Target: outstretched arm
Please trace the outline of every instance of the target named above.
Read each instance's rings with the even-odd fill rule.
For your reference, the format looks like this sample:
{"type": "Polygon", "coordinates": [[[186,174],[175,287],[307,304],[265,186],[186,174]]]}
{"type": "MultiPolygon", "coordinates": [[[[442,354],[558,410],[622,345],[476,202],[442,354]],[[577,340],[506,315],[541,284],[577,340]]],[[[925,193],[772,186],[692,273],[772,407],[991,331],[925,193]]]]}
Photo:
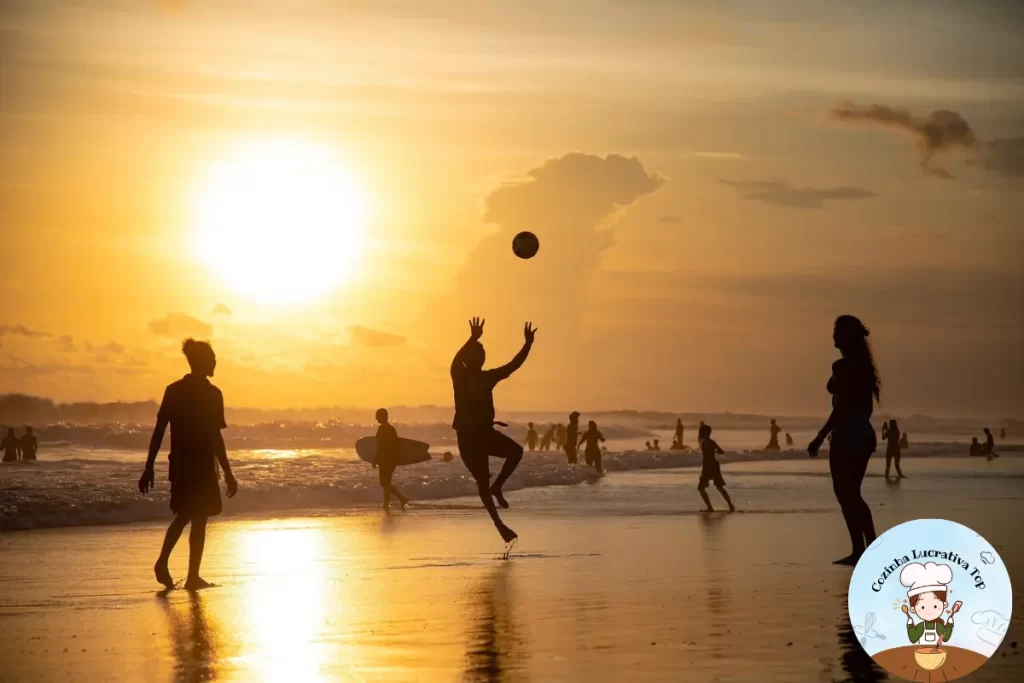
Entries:
{"type": "Polygon", "coordinates": [[[500,380],[507,378],[522,366],[528,356],[534,341],[536,329],[531,326],[531,323],[527,322],[524,328],[524,344],[520,351],[513,358],[510,362],[505,365],[490,371],[500,380]]]}
{"type": "Polygon", "coordinates": [[[454,357],[450,369],[451,376],[458,374],[464,366],[464,360],[468,347],[474,342],[478,341],[483,333],[484,320],[475,316],[469,322],[471,333],[469,338],[457,352],[454,357]]]}

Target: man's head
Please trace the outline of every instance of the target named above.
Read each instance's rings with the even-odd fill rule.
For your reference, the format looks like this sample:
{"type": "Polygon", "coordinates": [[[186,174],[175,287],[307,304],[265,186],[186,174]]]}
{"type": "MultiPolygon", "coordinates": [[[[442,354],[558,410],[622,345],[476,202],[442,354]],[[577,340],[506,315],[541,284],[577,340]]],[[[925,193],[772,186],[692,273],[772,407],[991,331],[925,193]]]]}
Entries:
{"type": "Polygon", "coordinates": [[[483,345],[478,341],[474,340],[467,345],[463,358],[465,366],[468,370],[475,371],[481,370],[484,364],[486,355],[483,345]]]}
{"type": "Polygon", "coordinates": [[[375,415],[375,419],[381,424],[387,423],[389,419],[389,414],[386,408],[381,408],[376,411],[375,415]]]}
{"type": "Polygon", "coordinates": [[[529,429],[533,429],[534,427],[534,423],[532,422],[528,422],[528,427],[529,429]]]}
{"type": "Polygon", "coordinates": [[[910,597],[909,599],[911,608],[918,617],[925,621],[934,621],[941,616],[947,605],[947,595],[946,591],[938,591],[934,592],[924,592],[910,597]]]}
{"type": "Polygon", "coordinates": [[[205,377],[213,377],[216,365],[216,358],[211,346],[208,342],[198,341],[188,337],[183,343],[182,350],[188,361],[193,374],[205,377]]]}
{"type": "Polygon", "coordinates": [[[32,433],[32,427],[28,426],[26,426],[25,431],[26,435],[31,435],[32,433]]]}

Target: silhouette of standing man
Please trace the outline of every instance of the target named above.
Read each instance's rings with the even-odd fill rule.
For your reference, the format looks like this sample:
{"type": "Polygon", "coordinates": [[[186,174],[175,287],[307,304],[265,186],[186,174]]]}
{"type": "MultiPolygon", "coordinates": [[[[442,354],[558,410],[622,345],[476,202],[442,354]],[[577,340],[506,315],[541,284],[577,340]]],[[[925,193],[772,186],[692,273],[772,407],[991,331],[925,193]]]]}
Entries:
{"type": "Polygon", "coordinates": [[[9,428],[6,436],[0,445],[4,451],[3,462],[15,462],[19,459],[20,443],[13,428],[9,428]]]}
{"type": "Polygon", "coordinates": [[[175,586],[168,567],[168,560],[185,526],[191,523],[188,576],[184,585],[185,590],[195,590],[211,586],[199,574],[205,542],[208,517],[220,514],[222,507],[216,466],[218,461],[225,474],[228,499],[237,493],[237,483],[231,471],[221,430],[226,428],[223,395],[207,378],[213,376],[217,361],[210,344],[188,338],[182,348],[192,372],[167,387],[158,414],[144,471],[138,483],[139,492],[146,494],[154,485],[154,465],[167,425],[171,426],[171,451],[168,458],[171,487],[170,508],[176,515],[167,530],[162,548],[154,569],[157,581],[170,590],[175,586]]]}
{"type": "Polygon", "coordinates": [[[24,434],[20,441],[20,446],[22,459],[28,461],[35,461],[38,448],[38,443],[31,426],[26,426],[24,434]]]}
{"type": "Polygon", "coordinates": [[[493,391],[497,383],[507,378],[522,366],[528,356],[534,341],[536,331],[528,321],[524,328],[525,341],[522,348],[507,365],[484,371],[485,351],[479,340],[483,334],[484,320],[474,317],[470,322],[471,336],[455,355],[450,369],[454,392],[455,412],[453,428],[456,432],[460,456],[477,483],[479,496],[506,544],[517,538],[517,534],[502,522],[495,506],[495,500],[504,508],[510,507],[502,494],[502,487],[523,459],[523,448],[514,440],[495,429],[495,411],[493,401],[493,391]],[[506,460],[493,484],[490,483],[489,455],[506,460]]]}

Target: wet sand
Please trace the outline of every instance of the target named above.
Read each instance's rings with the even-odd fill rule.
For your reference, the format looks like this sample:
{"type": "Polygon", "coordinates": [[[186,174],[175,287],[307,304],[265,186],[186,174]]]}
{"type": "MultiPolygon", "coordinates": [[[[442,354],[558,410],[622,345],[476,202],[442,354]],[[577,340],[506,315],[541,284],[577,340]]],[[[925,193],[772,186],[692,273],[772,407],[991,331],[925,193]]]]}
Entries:
{"type": "MultiPolygon", "coordinates": [[[[163,525],[140,524],[0,534],[0,657],[5,681],[147,680],[350,681],[622,681],[872,681],[889,679],[861,650],[846,615],[846,590],[851,571],[828,563],[846,551],[845,528],[829,501],[829,482],[817,465],[781,464],[725,473],[742,513],[698,515],[694,471],[621,474],[592,485],[515,492],[507,520],[523,537],[509,562],[499,561],[500,540],[470,499],[387,517],[379,513],[266,519],[225,518],[212,523],[203,575],[220,586],[192,595],[182,591],[159,594],[150,569],[162,537],[163,525]]],[[[913,516],[949,516],[980,531],[997,547],[1013,578],[1024,575],[1019,477],[966,479],[953,472],[947,477],[920,476],[888,488],[876,477],[864,484],[880,531],[913,516]]],[[[1016,597],[1010,631],[995,657],[965,681],[1017,681],[1024,673],[1024,658],[1009,644],[1023,636],[1021,599],[1016,597]]],[[[171,562],[176,577],[183,576],[188,549],[184,537],[171,562]]]]}

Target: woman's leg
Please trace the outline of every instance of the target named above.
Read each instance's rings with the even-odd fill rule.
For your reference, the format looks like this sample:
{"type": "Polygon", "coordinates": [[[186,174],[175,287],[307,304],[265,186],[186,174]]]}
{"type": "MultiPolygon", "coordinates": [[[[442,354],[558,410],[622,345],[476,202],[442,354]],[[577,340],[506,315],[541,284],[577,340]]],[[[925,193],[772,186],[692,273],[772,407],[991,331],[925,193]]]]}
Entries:
{"type": "Polygon", "coordinates": [[[834,492],[841,509],[850,536],[852,552],[851,557],[863,552],[864,548],[864,537],[860,515],[861,511],[854,502],[853,483],[855,477],[849,461],[851,453],[839,451],[833,448],[830,452],[829,459],[830,471],[832,476],[834,492]]]}
{"type": "Polygon", "coordinates": [[[902,478],[906,475],[903,475],[900,465],[901,449],[900,449],[895,452],[894,458],[895,460],[895,467],[897,474],[898,478],[902,478]]]}
{"type": "Polygon", "coordinates": [[[851,497],[853,505],[857,515],[860,530],[863,536],[863,542],[865,548],[877,539],[873,522],[873,518],[870,508],[862,496],[862,485],[871,456],[870,452],[855,453],[853,459],[856,464],[856,468],[853,473],[851,497]]]}
{"type": "Polygon", "coordinates": [[[893,457],[891,453],[887,451],[885,458],[886,458],[885,463],[885,478],[889,480],[890,474],[890,469],[893,457]]]}

